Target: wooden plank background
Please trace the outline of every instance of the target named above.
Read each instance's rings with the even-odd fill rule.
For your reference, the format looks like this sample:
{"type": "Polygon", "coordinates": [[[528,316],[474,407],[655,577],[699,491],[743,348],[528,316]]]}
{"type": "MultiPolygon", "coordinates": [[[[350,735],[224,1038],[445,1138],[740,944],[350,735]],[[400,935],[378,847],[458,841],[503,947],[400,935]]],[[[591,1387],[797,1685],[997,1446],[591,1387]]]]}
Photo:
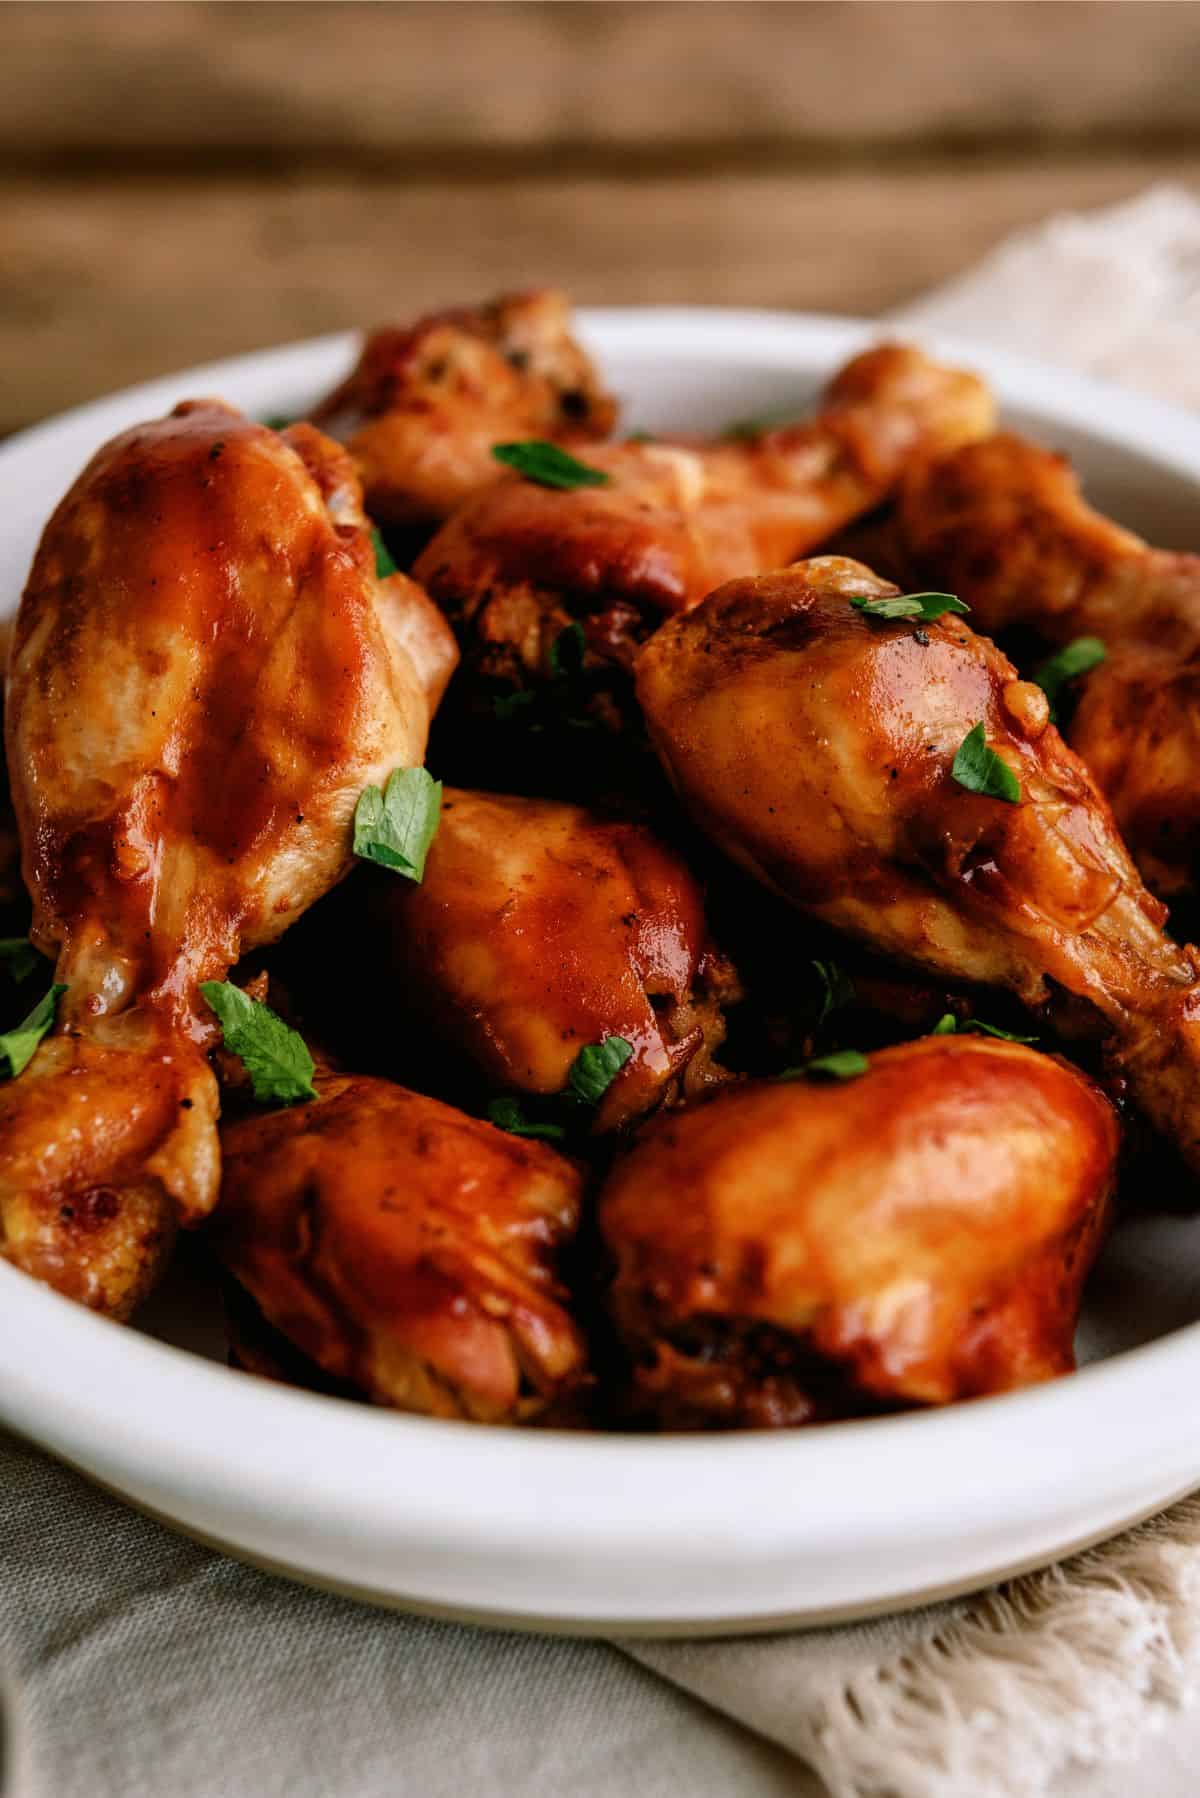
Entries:
{"type": "Polygon", "coordinates": [[[539,280],[562,282],[585,302],[692,300],[873,313],[964,267],[1009,231],[1051,211],[1118,200],[1159,179],[1200,183],[1200,6],[1163,0],[926,0],[922,3],[778,4],[113,4],[0,6],[0,431],[127,382],[202,359],[539,280]]]}

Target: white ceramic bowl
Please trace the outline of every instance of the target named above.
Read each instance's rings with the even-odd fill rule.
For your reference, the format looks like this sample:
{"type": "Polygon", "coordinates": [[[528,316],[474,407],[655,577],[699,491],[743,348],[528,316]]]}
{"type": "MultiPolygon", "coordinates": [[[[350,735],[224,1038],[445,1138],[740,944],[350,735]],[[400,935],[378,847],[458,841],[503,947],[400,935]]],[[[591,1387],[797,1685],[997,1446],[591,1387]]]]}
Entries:
{"type": "MultiPolygon", "coordinates": [[[[1200,1482],[1200,1221],[1169,1216],[1122,1225],[1093,1280],[1082,1339],[1086,1368],[1076,1376],[1024,1393],[927,1413],[786,1433],[651,1438],[505,1430],[412,1418],[281,1388],[226,1369],[210,1299],[181,1271],[134,1330],[100,1321],[0,1263],[0,1418],[138,1504],[234,1553],[383,1602],[557,1629],[678,1633],[768,1629],[908,1605],[1051,1559],[1148,1513],[1200,1482]]],[[[629,425],[704,429],[803,397],[875,332],[858,323],[751,313],[647,310],[590,314],[585,331],[627,404],[629,425]]],[[[934,342],[928,348],[967,361],[993,379],[1009,418],[1076,456],[1099,503],[1162,542],[1184,546],[1200,537],[1200,429],[1193,418],[1116,390],[974,347],[934,342]]],[[[0,449],[0,614],[15,604],[43,519],[94,448],[112,433],[192,395],[218,394],[256,414],[302,411],[346,366],[353,344],[339,337],[243,358],[150,383],[35,429],[0,449]]]]}

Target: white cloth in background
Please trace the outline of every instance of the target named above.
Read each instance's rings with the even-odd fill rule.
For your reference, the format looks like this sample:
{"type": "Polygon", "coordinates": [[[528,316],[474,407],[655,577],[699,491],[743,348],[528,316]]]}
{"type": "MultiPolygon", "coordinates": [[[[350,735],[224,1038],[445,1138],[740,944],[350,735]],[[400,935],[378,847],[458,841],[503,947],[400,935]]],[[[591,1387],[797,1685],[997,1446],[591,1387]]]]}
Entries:
{"type": "MultiPolygon", "coordinates": [[[[1200,1498],[1067,1564],[978,1597],[879,1622],[777,1638],[739,1641],[582,1643],[486,1632],[377,1612],[255,1572],[167,1532],[23,1445],[0,1437],[0,1664],[6,1698],[6,1791],[14,1798],[544,1798],[820,1798],[1128,1798],[1195,1798],[1200,1722],[1185,1715],[1200,1681],[1200,1498]]],[[[1110,211],[1053,220],[999,248],[979,269],[897,315],[904,328],[952,331],[1076,365],[1200,406],[1200,205],[1184,191],[1163,188],[1110,211]]]]}
{"type": "Polygon", "coordinates": [[[1183,188],[1162,186],[1121,205],[1083,215],[1060,215],[1003,243],[971,271],[893,315],[902,327],[971,337],[1039,360],[1056,361],[1141,389],[1178,404],[1200,406],[1200,202],[1183,188]]]}

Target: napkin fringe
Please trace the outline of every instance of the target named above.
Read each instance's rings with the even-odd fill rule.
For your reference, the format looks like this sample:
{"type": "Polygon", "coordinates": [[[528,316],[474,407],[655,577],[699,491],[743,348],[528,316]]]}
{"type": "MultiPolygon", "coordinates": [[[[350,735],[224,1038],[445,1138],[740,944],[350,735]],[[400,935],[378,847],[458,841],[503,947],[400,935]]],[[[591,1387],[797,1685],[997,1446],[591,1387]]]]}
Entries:
{"type": "Polygon", "coordinates": [[[1041,1798],[1069,1764],[1128,1761],[1142,1749],[1147,1729],[1161,1728],[1170,1709],[1193,1701],[1200,1669],[1200,1498],[1194,1498],[1112,1543],[998,1589],[896,1656],[852,1673],[833,1665],[805,1694],[806,1725],[788,1743],[806,1756],[837,1798],[1007,1798],[1041,1798]]]}

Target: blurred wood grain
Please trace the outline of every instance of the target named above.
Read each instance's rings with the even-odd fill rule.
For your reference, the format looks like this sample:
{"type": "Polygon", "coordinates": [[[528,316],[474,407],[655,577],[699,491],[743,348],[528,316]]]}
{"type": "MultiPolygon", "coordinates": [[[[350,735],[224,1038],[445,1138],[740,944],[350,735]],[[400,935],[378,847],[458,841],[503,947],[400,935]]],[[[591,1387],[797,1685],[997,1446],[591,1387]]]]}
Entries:
{"type": "Polygon", "coordinates": [[[1200,117],[1200,11],[1166,0],[1079,0],[826,4],[408,4],[56,4],[4,7],[5,54],[0,61],[0,141],[7,158],[37,164],[148,149],[174,160],[208,153],[346,159],[370,150],[407,164],[434,149],[460,151],[484,175],[487,152],[558,149],[690,154],[732,147],[744,156],[766,144],[839,149],[863,144],[1101,139],[1130,131],[1158,138],[1195,130],[1200,117]],[[46,77],[52,71],[54,104],[47,109],[46,77]]]}
{"type": "Polygon", "coordinates": [[[922,4],[435,4],[49,4],[0,6],[0,432],[136,379],[221,355],[542,280],[564,284],[583,302],[720,302],[875,313],[960,270],[1011,230],[1053,211],[1119,200],[1155,180],[1200,181],[1200,6],[1145,0],[929,0],[922,4]]]}

